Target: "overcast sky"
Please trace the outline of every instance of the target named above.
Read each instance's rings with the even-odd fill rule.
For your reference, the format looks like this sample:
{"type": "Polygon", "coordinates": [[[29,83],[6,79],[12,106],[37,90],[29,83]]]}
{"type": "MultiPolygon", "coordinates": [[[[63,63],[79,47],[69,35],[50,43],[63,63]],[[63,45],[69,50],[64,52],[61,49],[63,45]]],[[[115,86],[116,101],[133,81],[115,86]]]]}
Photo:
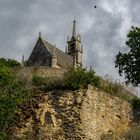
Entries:
{"type": "Polygon", "coordinates": [[[84,62],[84,66],[88,67],[92,65],[97,74],[103,76],[107,75],[115,79],[119,78],[117,71],[114,67],[114,62],[116,54],[120,51],[127,51],[125,44],[126,36],[132,25],[136,26],[140,26],[140,18],[139,14],[140,10],[140,0],[0,0],[0,57],[3,57],[15,59],[21,62],[22,55],[24,54],[27,60],[36,42],[38,37],[38,33],[41,32],[44,39],[45,39],[59,48],[63,50],[67,44],[66,43],[68,34],[71,37],[72,29],[72,23],[74,16],[76,16],[77,26],[77,31],[82,37],[82,42],[84,50],[84,54],[83,58],[84,62]],[[94,9],[95,4],[98,8],[94,9]]]}

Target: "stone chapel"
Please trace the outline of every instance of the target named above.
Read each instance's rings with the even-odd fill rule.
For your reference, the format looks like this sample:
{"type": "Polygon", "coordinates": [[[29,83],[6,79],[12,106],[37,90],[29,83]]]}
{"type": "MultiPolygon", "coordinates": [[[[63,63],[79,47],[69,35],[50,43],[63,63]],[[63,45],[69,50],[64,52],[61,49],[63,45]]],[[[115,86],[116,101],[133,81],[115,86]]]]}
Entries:
{"type": "Polygon", "coordinates": [[[72,66],[76,68],[82,66],[82,61],[83,49],[81,45],[81,36],[76,34],[76,21],[74,18],[73,25],[72,37],[71,38],[67,40],[67,44],[68,44],[66,48],[65,52],[64,52],[59,49],[54,45],[51,44],[47,41],[41,36],[41,33],[39,33],[39,37],[36,44],[27,61],[28,66],[45,66],[57,68],[66,68],[70,66],[72,66]]]}

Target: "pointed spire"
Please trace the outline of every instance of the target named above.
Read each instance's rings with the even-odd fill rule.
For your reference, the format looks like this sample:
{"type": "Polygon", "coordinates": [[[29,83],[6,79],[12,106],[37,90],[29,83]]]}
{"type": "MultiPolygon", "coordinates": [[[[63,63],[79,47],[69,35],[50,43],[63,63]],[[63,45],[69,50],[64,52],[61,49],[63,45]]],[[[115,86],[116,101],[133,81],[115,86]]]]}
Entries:
{"type": "Polygon", "coordinates": [[[74,16],[73,25],[73,30],[72,37],[75,37],[76,35],[76,21],[74,16]]]}
{"type": "Polygon", "coordinates": [[[39,32],[39,37],[41,37],[41,32],[39,32]]]}

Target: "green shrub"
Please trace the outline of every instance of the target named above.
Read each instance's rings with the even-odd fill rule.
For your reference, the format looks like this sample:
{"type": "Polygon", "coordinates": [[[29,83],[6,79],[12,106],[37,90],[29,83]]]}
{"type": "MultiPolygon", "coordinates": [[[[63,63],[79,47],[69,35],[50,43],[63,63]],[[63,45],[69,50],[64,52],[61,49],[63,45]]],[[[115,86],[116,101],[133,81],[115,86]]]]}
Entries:
{"type": "Polygon", "coordinates": [[[94,86],[98,87],[100,84],[100,78],[97,76],[95,76],[95,72],[91,70],[89,71],[85,70],[87,69],[80,68],[76,69],[72,68],[70,68],[65,75],[65,79],[63,84],[63,88],[67,88],[75,90],[75,89],[79,89],[80,87],[87,88],[88,84],[94,85],[94,86]]]}
{"type": "Polygon", "coordinates": [[[8,138],[7,134],[4,132],[0,132],[0,140],[7,140],[8,138]]]}
{"type": "Polygon", "coordinates": [[[11,68],[4,66],[1,68],[0,69],[0,87],[2,87],[7,85],[12,84],[12,82],[16,79],[16,75],[15,77],[13,70],[11,68]]]}
{"type": "Polygon", "coordinates": [[[14,68],[12,67],[17,67],[21,66],[21,64],[15,60],[10,59],[0,58],[0,67],[6,66],[9,67],[14,68]]]}
{"type": "Polygon", "coordinates": [[[21,84],[20,79],[17,78],[15,74],[13,69],[10,67],[4,66],[0,68],[0,132],[4,132],[0,134],[0,138],[5,137],[3,134],[6,134],[6,131],[10,123],[14,122],[15,121],[14,118],[15,112],[19,111],[18,110],[18,105],[22,103],[22,102],[26,100],[31,96],[31,92],[30,90],[26,90],[21,84]]]}
{"type": "Polygon", "coordinates": [[[136,110],[140,108],[140,99],[138,98],[134,98],[132,101],[133,110],[136,110]]]}
{"type": "Polygon", "coordinates": [[[86,79],[85,77],[86,81],[86,87],[89,83],[90,84],[96,87],[99,87],[101,83],[101,80],[99,76],[96,76],[94,71],[92,70],[88,70],[90,71],[86,71],[85,75],[86,73],[86,79]]]}

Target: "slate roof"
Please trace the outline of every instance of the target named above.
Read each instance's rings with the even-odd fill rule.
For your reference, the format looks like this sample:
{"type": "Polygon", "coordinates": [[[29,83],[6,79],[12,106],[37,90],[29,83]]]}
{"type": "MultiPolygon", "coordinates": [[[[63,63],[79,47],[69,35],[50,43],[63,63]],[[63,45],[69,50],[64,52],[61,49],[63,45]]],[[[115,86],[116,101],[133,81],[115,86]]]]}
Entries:
{"type": "Polygon", "coordinates": [[[72,66],[73,65],[73,61],[72,57],[62,51],[45,40],[43,40],[45,46],[51,54],[52,56],[54,48],[55,47],[55,51],[57,58],[57,62],[60,67],[65,67],[72,66]]]}

